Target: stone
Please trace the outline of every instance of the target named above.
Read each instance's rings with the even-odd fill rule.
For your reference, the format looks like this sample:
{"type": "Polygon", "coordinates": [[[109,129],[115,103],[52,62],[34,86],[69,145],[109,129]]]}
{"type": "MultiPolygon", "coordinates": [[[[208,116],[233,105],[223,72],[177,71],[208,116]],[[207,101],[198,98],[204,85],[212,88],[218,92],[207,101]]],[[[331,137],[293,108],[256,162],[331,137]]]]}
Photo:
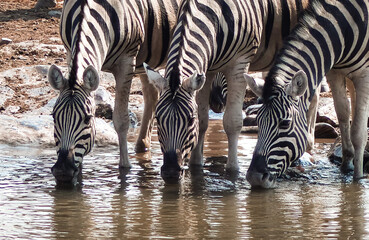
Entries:
{"type": "Polygon", "coordinates": [[[243,126],[257,126],[256,115],[252,115],[250,116],[246,116],[243,120],[243,126]]]}
{"type": "Polygon", "coordinates": [[[62,14],[62,12],[61,11],[57,11],[53,10],[54,11],[49,11],[48,14],[49,15],[53,17],[55,17],[60,18],[62,14]]]}
{"type": "Polygon", "coordinates": [[[12,40],[8,38],[1,38],[0,42],[0,46],[4,45],[9,44],[13,41],[12,40]]]}
{"type": "Polygon", "coordinates": [[[46,8],[52,8],[56,6],[56,0],[38,0],[35,6],[35,9],[46,8]]]}
{"type": "Polygon", "coordinates": [[[338,124],[329,117],[327,116],[322,116],[319,112],[319,111],[317,112],[316,123],[327,123],[331,125],[331,126],[335,128],[338,127],[338,124]]]}
{"type": "Polygon", "coordinates": [[[112,119],[114,106],[114,102],[113,98],[110,93],[104,87],[100,86],[96,91],[94,96],[96,107],[95,116],[107,119],[112,119]]]}
{"type": "Polygon", "coordinates": [[[317,123],[315,126],[315,138],[334,138],[334,139],[338,137],[339,136],[337,132],[334,127],[327,123],[317,123]]]}
{"type": "Polygon", "coordinates": [[[327,80],[325,77],[322,79],[321,86],[321,93],[329,92],[330,90],[329,86],[327,82],[327,80]]]}
{"type": "MultiPolygon", "coordinates": [[[[339,166],[341,165],[342,161],[342,147],[341,143],[336,142],[332,147],[329,153],[328,152],[328,157],[331,162],[339,166]]],[[[364,172],[369,173],[369,152],[365,150],[364,152],[363,167],[364,172]]]]}

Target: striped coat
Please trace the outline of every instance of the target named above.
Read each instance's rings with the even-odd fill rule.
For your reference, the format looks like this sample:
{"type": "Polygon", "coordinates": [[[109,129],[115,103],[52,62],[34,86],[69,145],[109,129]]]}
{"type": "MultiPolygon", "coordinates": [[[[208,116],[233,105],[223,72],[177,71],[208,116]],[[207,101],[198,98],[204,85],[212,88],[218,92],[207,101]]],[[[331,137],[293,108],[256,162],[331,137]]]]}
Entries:
{"type": "MultiPolygon", "coordinates": [[[[51,67],[49,73],[49,81],[54,88],[61,91],[53,112],[55,127],[55,137],[58,155],[58,160],[53,169],[54,175],[62,180],[68,180],[76,173],[84,155],[91,150],[95,136],[94,115],[95,107],[93,99],[93,93],[99,85],[99,71],[105,71],[113,73],[116,81],[115,106],[113,120],[118,135],[120,152],[120,158],[119,167],[130,167],[127,146],[127,133],[129,124],[128,109],[128,99],[133,74],[143,74],[142,63],[145,61],[158,68],[164,65],[175,23],[179,0],[166,1],[162,0],[106,0],[64,0],[60,29],[61,36],[67,52],[69,67],[68,74],[65,78],[56,66],[51,67]]],[[[150,145],[153,110],[158,97],[157,92],[148,82],[145,75],[141,75],[145,105],[142,127],[136,145],[136,151],[146,151],[150,145]]]]}
{"type": "Polygon", "coordinates": [[[252,186],[270,187],[274,185],[274,179],[284,173],[291,163],[299,158],[306,148],[306,142],[307,124],[306,113],[313,96],[325,74],[331,88],[342,137],[343,161],[340,169],[345,173],[354,170],[354,178],[359,180],[363,175],[363,154],[367,139],[367,125],[369,110],[369,2],[360,0],[317,0],[302,17],[297,27],[289,36],[266,79],[264,89],[254,85],[254,79],[244,76],[255,91],[266,100],[258,114],[258,124],[260,129],[257,143],[247,177],[252,186]],[[355,88],[352,124],[350,122],[350,106],[346,94],[346,78],[351,80],[355,88]]]}
{"type": "Polygon", "coordinates": [[[178,164],[191,155],[190,164],[201,165],[203,160],[202,152],[205,133],[208,123],[208,104],[210,85],[215,73],[219,71],[223,72],[227,80],[228,93],[227,98],[227,106],[224,117],[224,127],[228,137],[228,159],[226,167],[230,170],[238,170],[237,150],[238,138],[242,124],[242,105],[246,87],[246,82],[243,77],[243,73],[249,70],[257,70],[262,71],[270,67],[279,48],[282,44],[282,40],[298,20],[298,13],[307,6],[308,1],[296,1],[292,0],[276,1],[261,0],[257,1],[227,0],[210,1],[202,0],[187,0],[180,6],[178,22],[174,32],[166,67],[165,79],[148,67],[147,71],[150,78],[162,92],[156,111],[160,132],[159,136],[164,156],[164,165],[168,165],[167,169],[179,169],[178,164]]]}

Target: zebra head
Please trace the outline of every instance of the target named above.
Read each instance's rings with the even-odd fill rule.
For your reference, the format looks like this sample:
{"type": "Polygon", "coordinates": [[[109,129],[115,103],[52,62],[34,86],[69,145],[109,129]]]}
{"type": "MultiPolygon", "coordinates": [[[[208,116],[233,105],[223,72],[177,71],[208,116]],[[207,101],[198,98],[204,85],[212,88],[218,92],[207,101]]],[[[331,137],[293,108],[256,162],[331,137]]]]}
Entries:
{"type": "Polygon", "coordinates": [[[57,153],[57,161],[51,170],[57,181],[68,182],[73,180],[78,173],[84,156],[89,153],[93,145],[95,136],[95,123],[94,114],[95,110],[93,97],[91,96],[91,92],[97,89],[99,82],[98,74],[95,68],[90,66],[85,69],[83,75],[83,83],[79,84],[75,82],[71,84],[72,80],[64,78],[59,68],[54,65],[49,68],[48,79],[52,87],[60,92],[52,113],[54,120],[54,138],[56,143],[57,153]]]}
{"type": "Polygon", "coordinates": [[[263,89],[263,84],[261,84],[251,77],[245,74],[245,77],[250,87],[259,97],[264,96],[263,103],[257,113],[258,134],[258,138],[253,155],[246,177],[252,187],[274,188],[276,178],[282,175],[290,165],[294,161],[298,159],[306,149],[307,130],[306,113],[301,110],[299,102],[300,96],[304,94],[307,88],[307,79],[306,75],[302,70],[295,74],[290,83],[286,84],[280,78],[276,77],[272,80],[267,78],[266,81],[271,81],[275,82],[271,89],[263,89]],[[267,90],[270,94],[264,94],[267,90]]]}
{"type": "Polygon", "coordinates": [[[163,155],[164,161],[161,171],[162,178],[167,182],[175,182],[179,180],[181,175],[182,169],[184,162],[189,156],[191,151],[197,143],[198,139],[198,119],[197,106],[195,98],[195,92],[201,88],[205,81],[205,76],[195,73],[190,77],[186,78],[174,92],[170,87],[169,80],[163,78],[160,74],[144,64],[146,72],[150,81],[160,92],[160,97],[156,107],[156,116],[158,133],[158,137],[163,155]]]}

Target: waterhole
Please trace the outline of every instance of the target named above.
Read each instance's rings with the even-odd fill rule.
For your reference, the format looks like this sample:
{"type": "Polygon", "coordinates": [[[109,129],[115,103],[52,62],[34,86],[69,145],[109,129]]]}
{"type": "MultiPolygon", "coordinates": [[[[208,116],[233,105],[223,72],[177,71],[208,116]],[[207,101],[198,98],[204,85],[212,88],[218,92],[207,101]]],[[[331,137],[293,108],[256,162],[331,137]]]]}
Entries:
{"type": "Polygon", "coordinates": [[[203,169],[186,169],[179,184],[166,185],[160,177],[162,158],[155,131],[151,153],[135,154],[133,149],[136,133],[130,133],[130,156],[133,167],[128,171],[119,171],[118,164],[119,155],[117,146],[96,148],[84,159],[81,182],[73,188],[62,188],[57,186],[50,170],[56,159],[55,150],[38,147],[20,147],[0,146],[0,239],[55,239],[60,238],[77,239],[232,239],[253,238],[258,239],[323,238],[364,239],[369,237],[369,180],[364,179],[355,184],[350,176],[343,176],[336,165],[331,164],[325,155],[332,144],[324,141],[317,143],[314,154],[315,164],[310,166],[304,166],[304,172],[292,168],[288,174],[278,181],[276,190],[252,190],[244,177],[251,160],[253,147],[256,143],[256,136],[242,134],[239,139],[239,152],[240,171],[238,175],[230,175],[225,172],[224,166],[227,154],[227,139],[220,120],[211,120],[207,134],[204,149],[205,165],[203,169]]]}

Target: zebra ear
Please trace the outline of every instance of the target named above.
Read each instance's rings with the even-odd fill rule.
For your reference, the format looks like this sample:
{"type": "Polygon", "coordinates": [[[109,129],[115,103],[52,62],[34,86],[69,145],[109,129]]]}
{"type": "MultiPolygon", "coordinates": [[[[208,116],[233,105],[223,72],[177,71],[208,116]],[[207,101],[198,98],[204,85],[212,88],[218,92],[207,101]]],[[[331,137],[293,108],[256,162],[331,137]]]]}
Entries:
{"type": "Polygon", "coordinates": [[[48,74],[48,80],[51,86],[55,89],[61,91],[66,88],[66,87],[68,84],[67,80],[63,77],[63,75],[61,71],[56,65],[52,65],[49,69],[48,74]]]}
{"type": "Polygon", "coordinates": [[[84,82],[83,87],[89,91],[91,92],[96,90],[98,88],[99,84],[99,76],[97,70],[91,65],[89,65],[84,71],[83,76],[83,80],[84,82]]]}
{"type": "Polygon", "coordinates": [[[183,81],[182,86],[184,89],[190,93],[192,93],[202,88],[204,84],[206,79],[204,75],[205,74],[198,74],[196,70],[193,75],[183,81]]]}
{"type": "Polygon", "coordinates": [[[291,81],[291,83],[287,84],[285,89],[287,94],[295,98],[296,98],[304,94],[307,88],[307,83],[308,81],[306,73],[304,71],[300,70],[294,75],[291,81]]]}
{"type": "Polygon", "coordinates": [[[247,83],[250,88],[258,97],[262,97],[263,90],[264,84],[264,79],[254,78],[246,73],[244,73],[244,77],[247,83]]]}
{"type": "Polygon", "coordinates": [[[146,73],[148,77],[149,82],[155,86],[155,88],[159,90],[160,91],[162,91],[168,87],[168,82],[165,78],[161,76],[161,74],[150,67],[145,63],[143,63],[144,68],[146,73]]]}

